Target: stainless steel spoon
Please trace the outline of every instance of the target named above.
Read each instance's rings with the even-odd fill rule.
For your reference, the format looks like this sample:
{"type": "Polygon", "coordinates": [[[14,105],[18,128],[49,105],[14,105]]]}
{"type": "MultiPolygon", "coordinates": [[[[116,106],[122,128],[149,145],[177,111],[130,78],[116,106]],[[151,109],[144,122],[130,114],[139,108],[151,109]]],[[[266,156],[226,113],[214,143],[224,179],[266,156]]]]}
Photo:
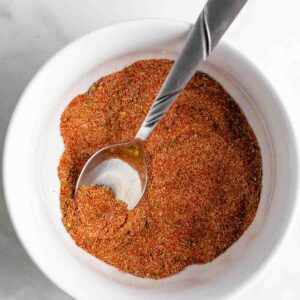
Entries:
{"type": "Polygon", "coordinates": [[[153,130],[189,81],[198,69],[200,63],[204,61],[217,44],[227,29],[243,7],[247,0],[208,0],[205,6],[189,34],[186,43],[174,64],[153,104],[148,113],[134,140],[130,142],[117,144],[103,148],[95,153],[87,162],[82,170],[77,182],[75,192],[76,193],[81,185],[102,185],[110,187],[118,198],[128,204],[128,209],[133,209],[142,197],[146,187],[147,181],[147,169],[143,147],[143,143],[153,130]]]}

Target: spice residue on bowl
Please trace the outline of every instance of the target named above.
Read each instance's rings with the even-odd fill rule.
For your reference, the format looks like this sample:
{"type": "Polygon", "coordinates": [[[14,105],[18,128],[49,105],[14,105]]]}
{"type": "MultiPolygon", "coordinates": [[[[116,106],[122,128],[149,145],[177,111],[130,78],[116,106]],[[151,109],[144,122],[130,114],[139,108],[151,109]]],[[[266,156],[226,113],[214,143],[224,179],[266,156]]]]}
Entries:
{"type": "Polygon", "coordinates": [[[190,264],[200,264],[209,262],[222,253],[238,239],[253,221],[259,203],[262,179],[262,160],[257,140],[243,113],[235,102],[217,82],[203,73],[197,73],[181,94],[178,99],[146,142],[145,147],[149,179],[145,194],[135,209],[129,211],[123,202],[116,199],[111,191],[103,187],[91,186],[82,186],[74,200],[73,195],[77,177],[88,158],[96,151],[105,146],[133,139],[172,65],[171,60],[141,60],[120,71],[102,78],[86,93],[75,97],[65,110],[61,118],[61,132],[66,146],[59,165],[59,175],[61,183],[60,199],[64,225],[78,246],[105,262],[127,272],[141,277],[162,278],[177,273],[190,264]]]}

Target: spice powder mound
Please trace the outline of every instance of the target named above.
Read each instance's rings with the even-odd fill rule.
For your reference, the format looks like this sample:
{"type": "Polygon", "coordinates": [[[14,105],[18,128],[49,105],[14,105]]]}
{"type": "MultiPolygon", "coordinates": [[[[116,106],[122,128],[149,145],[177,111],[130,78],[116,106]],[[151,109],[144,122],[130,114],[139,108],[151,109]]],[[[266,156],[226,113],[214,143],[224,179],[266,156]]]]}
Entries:
{"type": "Polygon", "coordinates": [[[262,163],[260,151],[256,138],[242,111],[221,85],[207,75],[198,71],[146,142],[145,148],[149,179],[145,194],[134,210],[128,211],[126,204],[116,199],[111,191],[103,187],[95,186],[82,186],[74,199],[73,194],[76,181],[81,170],[89,157],[100,148],[116,143],[133,139],[172,65],[172,60],[149,60],[139,61],[120,71],[104,77],[97,81],[87,93],[75,97],[62,114],[61,121],[61,131],[65,147],[59,166],[59,176],[61,184],[60,200],[64,226],[77,245],[99,259],[119,269],[137,276],[157,279],[173,275],[189,265],[206,263],[211,261],[233,244],[243,233],[254,219],[259,203],[262,179],[262,163]]]}

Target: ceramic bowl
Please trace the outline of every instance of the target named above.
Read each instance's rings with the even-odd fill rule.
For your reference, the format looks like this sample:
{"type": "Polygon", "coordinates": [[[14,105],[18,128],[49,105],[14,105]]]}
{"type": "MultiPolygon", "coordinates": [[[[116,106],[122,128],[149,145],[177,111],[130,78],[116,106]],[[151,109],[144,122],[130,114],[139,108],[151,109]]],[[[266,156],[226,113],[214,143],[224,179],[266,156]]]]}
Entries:
{"type": "Polygon", "coordinates": [[[283,106],[274,89],[258,69],[244,56],[227,44],[221,43],[205,63],[198,68],[206,72],[220,82],[242,108],[257,137],[261,148],[263,160],[263,189],[257,215],[253,223],[245,233],[234,245],[212,262],[204,265],[195,265],[188,267],[175,276],[160,280],[143,279],[121,272],[91,256],[76,246],[62,225],[59,204],[59,182],[57,174],[57,167],[64,147],[60,133],[60,115],[64,109],[74,96],[87,90],[89,86],[101,76],[119,70],[137,60],[149,58],[176,58],[191,27],[190,24],[173,21],[149,19],[120,23],[106,27],[91,33],[72,43],[58,53],[37,73],[24,92],[13,114],[6,138],[3,170],[5,195],[12,221],[21,240],[31,257],[45,274],[60,287],[76,299],[184,299],[219,299],[233,294],[248,286],[262,271],[281,245],[291,219],[295,201],[297,167],[295,142],[291,128],[283,106]]]}

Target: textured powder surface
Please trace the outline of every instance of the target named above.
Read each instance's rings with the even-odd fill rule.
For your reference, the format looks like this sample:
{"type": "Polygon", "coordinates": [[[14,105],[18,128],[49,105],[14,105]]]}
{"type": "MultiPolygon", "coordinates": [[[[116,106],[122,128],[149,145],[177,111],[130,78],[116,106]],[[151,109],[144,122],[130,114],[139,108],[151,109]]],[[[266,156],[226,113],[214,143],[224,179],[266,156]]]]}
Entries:
{"type": "Polygon", "coordinates": [[[262,176],[262,164],[260,150],[255,136],[240,108],[219,84],[207,75],[200,73],[196,74],[167,114],[146,142],[145,147],[149,176],[146,192],[135,209],[128,211],[124,203],[115,199],[113,194],[106,188],[93,186],[80,188],[77,197],[73,198],[74,187],[80,171],[87,160],[96,150],[108,145],[133,139],[172,65],[170,60],[147,60],[138,62],[120,71],[102,78],[85,94],[75,97],[65,110],[61,118],[61,132],[66,146],[59,165],[59,175],[61,183],[60,199],[64,225],[78,246],[105,262],[122,270],[141,277],[161,278],[177,273],[187,265],[205,263],[209,262],[222,253],[238,239],[252,222],[259,204],[262,176]]]}

